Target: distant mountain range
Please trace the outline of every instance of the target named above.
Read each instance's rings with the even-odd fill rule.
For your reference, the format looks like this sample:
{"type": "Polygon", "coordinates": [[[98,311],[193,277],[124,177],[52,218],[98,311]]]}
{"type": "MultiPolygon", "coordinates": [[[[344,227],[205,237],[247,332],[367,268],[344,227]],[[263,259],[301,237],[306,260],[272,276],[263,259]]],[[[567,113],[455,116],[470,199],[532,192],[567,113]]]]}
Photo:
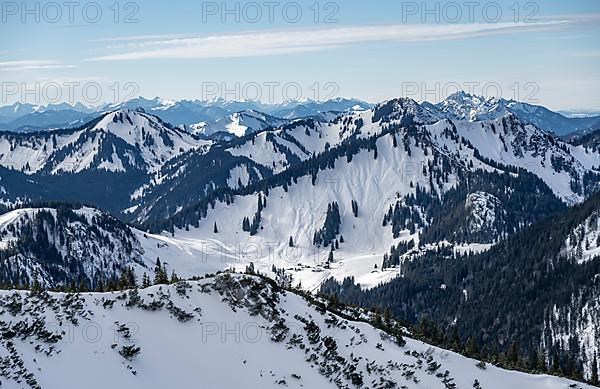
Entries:
{"type": "Polygon", "coordinates": [[[485,98],[469,94],[465,92],[457,92],[442,102],[434,105],[439,110],[452,120],[467,120],[471,121],[496,119],[510,112],[524,121],[535,125],[540,128],[560,136],[576,132],[594,129],[600,129],[600,116],[574,117],[568,117],[541,106],[499,98],[485,98]]]}
{"type": "Polygon", "coordinates": [[[235,137],[239,137],[264,130],[271,127],[274,127],[289,123],[292,120],[279,118],[254,110],[247,110],[238,112],[232,114],[208,123],[204,122],[199,123],[186,127],[192,133],[209,137],[222,137],[231,136],[231,140],[235,137]]]}
{"type": "MultiPolygon", "coordinates": [[[[253,122],[254,126],[240,123],[232,133],[237,136],[247,133],[239,125],[250,131],[257,131],[271,124],[278,125],[283,121],[322,115],[332,112],[336,113],[369,109],[373,105],[360,100],[340,98],[326,101],[291,101],[278,104],[267,104],[250,101],[232,101],[217,99],[211,101],[189,100],[164,100],[159,98],[149,99],[139,97],[117,104],[110,104],[95,108],[87,107],[80,103],[73,105],[67,103],[44,106],[16,103],[10,106],[0,107],[0,130],[20,132],[30,132],[47,129],[72,128],[79,126],[103,113],[120,109],[142,109],[176,126],[188,127],[197,133],[211,134],[228,132],[227,128],[233,128],[232,123],[241,120],[232,116],[238,114],[242,121],[251,117],[263,117],[260,124],[253,122]]],[[[486,98],[469,94],[465,92],[457,92],[438,104],[426,103],[423,104],[452,120],[463,120],[472,121],[496,119],[510,112],[526,122],[561,136],[577,133],[586,133],[600,128],[600,114],[569,112],[554,112],[544,107],[500,98],[486,98]]]]}
{"type": "Polygon", "coordinates": [[[328,112],[344,112],[349,110],[368,109],[371,105],[355,99],[336,99],[322,102],[312,101],[292,101],[279,104],[267,104],[249,101],[244,102],[228,101],[220,99],[209,101],[190,100],[170,101],[158,98],[150,99],[139,97],[117,104],[110,104],[95,108],[84,107],[80,102],[72,106],[68,104],[41,106],[17,103],[9,106],[0,107],[0,130],[6,130],[20,132],[31,132],[44,129],[69,128],[77,127],[103,113],[121,109],[135,110],[140,108],[149,113],[159,116],[163,120],[176,126],[193,125],[199,123],[211,123],[239,112],[257,112],[283,119],[293,119],[318,115],[328,112]]]}

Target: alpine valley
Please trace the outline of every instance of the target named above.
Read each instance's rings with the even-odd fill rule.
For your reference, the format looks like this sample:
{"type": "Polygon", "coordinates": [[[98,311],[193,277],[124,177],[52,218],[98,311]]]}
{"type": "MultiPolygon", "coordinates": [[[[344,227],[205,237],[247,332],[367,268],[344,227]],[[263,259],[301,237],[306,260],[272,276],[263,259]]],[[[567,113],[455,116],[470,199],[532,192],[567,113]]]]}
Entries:
{"type": "Polygon", "coordinates": [[[590,388],[597,383],[600,346],[600,117],[569,118],[540,106],[459,92],[436,104],[400,98],[373,105],[352,98],[265,105],[257,102],[134,100],[92,109],[82,105],[47,107],[20,105],[0,108],[0,230],[0,304],[0,381],[3,387],[50,388],[68,375],[61,388],[77,387],[77,377],[94,377],[86,387],[163,387],[176,380],[179,386],[233,387],[498,388],[590,388]],[[237,323],[243,330],[233,352],[222,323],[237,323]],[[104,335],[93,341],[76,339],[91,326],[104,335]],[[222,366],[233,366],[241,373],[229,376],[222,366]],[[107,373],[99,374],[93,364],[103,364],[107,373]],[[77,374],[65,374],[79,360],[77,374]]]}

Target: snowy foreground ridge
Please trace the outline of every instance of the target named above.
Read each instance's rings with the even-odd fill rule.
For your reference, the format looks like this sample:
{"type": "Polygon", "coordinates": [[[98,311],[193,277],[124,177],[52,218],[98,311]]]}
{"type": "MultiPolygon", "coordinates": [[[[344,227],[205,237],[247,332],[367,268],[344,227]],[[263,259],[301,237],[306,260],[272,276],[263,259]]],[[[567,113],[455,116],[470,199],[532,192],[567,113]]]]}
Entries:
{"type": "MultiPolygon", "coordinates": [[[[534,389],[591,388],[590,386],[555,377],[532,375],[504,370],[491,366],[477,366],[477,361],[407,338],[405,344],[364,322],[342,318],[325,310],[319,302],[310,303],[302,296],[280,290],[268,281],[257,277],[225,273],[209,278],[124,292],[71,294],[39,292],[0,292],[0,380],[2,388],[167,388],[266,388],[270,387],[315,388],[439,388],[534,389]]],[[[355,314],[364,320],[370,317],[363,312],[355,314]]]]}

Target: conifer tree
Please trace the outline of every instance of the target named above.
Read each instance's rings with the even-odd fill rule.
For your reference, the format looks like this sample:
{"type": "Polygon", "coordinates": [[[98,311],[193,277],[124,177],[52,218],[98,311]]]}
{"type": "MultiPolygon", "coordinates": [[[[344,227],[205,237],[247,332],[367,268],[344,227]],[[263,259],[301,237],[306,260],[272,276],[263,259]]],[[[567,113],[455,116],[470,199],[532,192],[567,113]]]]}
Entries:
{"type": "Polygon", "coordinates": [[[120,278],[119,276],[118,286],[120,290],[129,289],[135,288],[137,286],[136,283],[135,274],[132,268],[131,267],[127,267],[121,274],[120,278]]]}
{"type": "Polygon", "coordinates": [[[218,229],[216,221],[214,224],[213,231],[215,234],[219,232],[218,229]]]}
{"type": "Polygon", "coordinates": [[[507,352],[507,358],[509,363],[513,366],[517,366],[517,365],[519,361],[519,350],[518,346],[516,342],[512,342],[509,347],[509,348],[507,352]]]}
{"type": "Polygon", "coordinates": [[[157,258],[155,269],[154,268],[155,273],[154,284],[156,285],[163,284],[167,284],[168,280],[166,272],[162,264],[161,263],[159,258],[157,258]]]}
{"type": "Polygon", "coordinates": [[[96,287],[96,290],[99,292],[103,292],[105,291],[104,286],[103,277],[100,277],[98,280],[96,287]]]}
{"type": "Polygon", "coordinates": [[[150,280],[147,274],[147,273],[144,272],[142,279],[142,288],[148,288],[151,284],[150,285],[150,280]]]}
{"type": "Polygon", "coordinates": [[[562,372],[561,370],[560,361],[558,356],[558,352],[555,350],[553,350],[552,355],[552,368],[551,372],[554,374],[558,374],[562,372]]]}
{"type": "Polygon", "coordinates": [[[292,236],[289,237],[289,241],[288,243],[289,247],[294,247],[294,242],[292,236]]]}
{"type": "Polygon", "coordinates": [[[34,282],[32,286],[32,292],[41,292],[42,290],[42,289],[41,285],[37,276],[35,276],[34,282]]]}
{"type": "Polygon", "coordinates": [[[591,376],[590,383],[597,386],[599,384],[598,373],[598,369],[597,356],[595,352],[594,354],[591,370],[591,376]]]}
{"type": "Polygon", "coordinates": [[[456,326],[453,326],[451,335],[450,340],[450,345],[451,349],[459,353],[462,349],[462,345],[459,334],[458,335],[458,330],[456,326]]]}
{"type": "Polygon", "coordinates": [[[351,203],[352,210],[354,217],[358,217],[358,203],[354,200],[352,200],[351,203]]]}
{"type": "Polygon", "coordinates": [[[479,350],[477,342],[474,337],[469,337],[466,343],[465,347],[465,351],[466,355],[473,358],[477,358],[479,355],[479,350]]]}
{"type": "Polygon", "coordinates": [[[546,373],[547,371],[546,356],[544,351],[543,350],[539,350],[537,354],[537,360],[536,367],[537,371],[541,372],[542,373],[546,373]]]}

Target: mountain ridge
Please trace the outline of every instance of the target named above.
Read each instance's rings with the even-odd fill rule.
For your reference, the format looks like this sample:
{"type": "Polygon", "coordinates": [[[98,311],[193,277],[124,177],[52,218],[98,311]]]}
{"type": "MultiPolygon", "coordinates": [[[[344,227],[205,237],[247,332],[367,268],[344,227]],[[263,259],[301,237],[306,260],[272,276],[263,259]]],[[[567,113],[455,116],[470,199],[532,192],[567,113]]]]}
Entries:
{"type": "MultiPolygon", "coordinates": [[[[120,103],[106,104],[95,108],[87,107],[80,103],[73,104],[51,104],[47,107],[16,103],[10,106],[0,107],[0,120],[5,130],[28,131],[47,128],[73,127],[89,118],[91,114],[99,115],[104,112],[120,109],[136,109],[141,108],[177,126],[189,126],[203,122],[210,123],[242,111],[258,111],[276,117],[288,120],[321,115],[327,112],[345,112],[372,108],[374,105],[360,100],[340,98],[323,101],[308,100],[266,104],[258,101],[231,101],[219,98],[208,100],[165,100],[158,97],[147,99],[140,96],[120,103]]],[[[552,111],[542,106],[499,97],[483,97],[460,91],[446,97],[444,101],[437,103],[422,102],[423,105],[438,110],[453,120],[496,119],[510,112],[516,115],[523,120],[560,136],[577,133],[586,133],[600,128],[600,116],[589,115],[585,117],[577,116],[566,116],[559,112],[552,111]]]]}
{"type": "Polygon", "coordinates": [[[558,389],[568,385],[573,388],[586,389],[592,386],[556,377],[531,375],[502,369],[402,336],[402,330],[395,322],[387,320],[377,328],[369,323],[383,323],[381,315],[350,309],[341,314],[326,302],[303,297],[256,276],[225,273],[198,280],[111,293],[0,292],[0,304],[3,308],[2,343],[13,363],[2,366],[2,373],[8,382],[35,388],[51,385],[59,378],[63,387],[77,387],[84,379],[89,381],[88,387],[166,385],[174,379],[182,385],[243,386],[251,388],[278,387],[364,387],[383,388],[401,385],[413,389],[481,386],[490,389],[502,388],[507,384],[534,389],[558,389]],[[164,371],[164,356],[174,361],[173,367],[164,371]],[[238,374],[225,374],[233,365],[240,370],[238,374]],[[95,327],[96,335],[78,331],[95,327]],[[210,358],[198,365],[197,360],[208,354],[210,358]],[[237,351],[234,357],[229,350],[234,344],[237,351]],[[239,323],[230,328],[219,323],[239,323]],[[98,370],[97,363],[102,363],[105,368],[98,370]]]}

